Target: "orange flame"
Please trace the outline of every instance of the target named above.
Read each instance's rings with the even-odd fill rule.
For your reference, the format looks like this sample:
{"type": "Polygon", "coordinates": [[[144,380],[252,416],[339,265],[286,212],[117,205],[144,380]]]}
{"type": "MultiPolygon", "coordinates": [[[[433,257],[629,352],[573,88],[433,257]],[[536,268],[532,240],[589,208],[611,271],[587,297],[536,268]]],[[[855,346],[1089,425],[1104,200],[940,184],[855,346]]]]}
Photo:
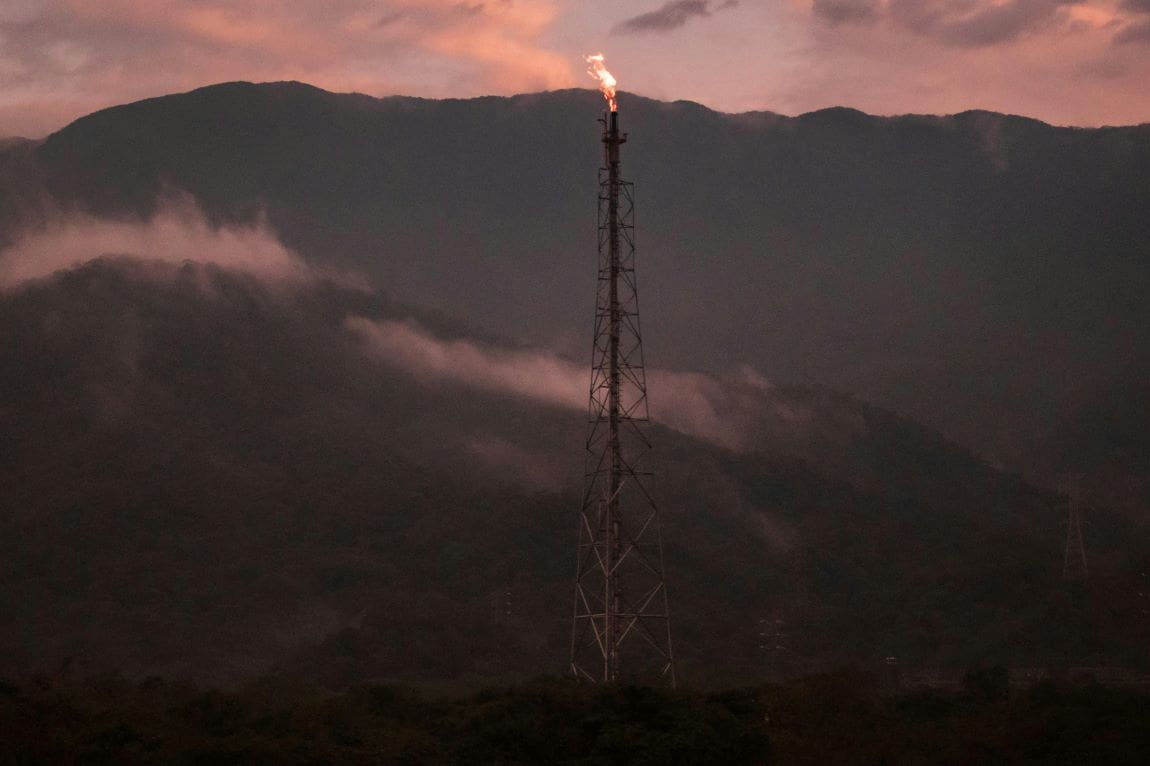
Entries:
{"type": "Polygon", "coordinates": [[[617,79],[604,67],[604,54],[598,53],[585,56],[585,60],[589,66],[587,73],[597,80],[612,112],[617,111],[616,93],[617,79]]]}

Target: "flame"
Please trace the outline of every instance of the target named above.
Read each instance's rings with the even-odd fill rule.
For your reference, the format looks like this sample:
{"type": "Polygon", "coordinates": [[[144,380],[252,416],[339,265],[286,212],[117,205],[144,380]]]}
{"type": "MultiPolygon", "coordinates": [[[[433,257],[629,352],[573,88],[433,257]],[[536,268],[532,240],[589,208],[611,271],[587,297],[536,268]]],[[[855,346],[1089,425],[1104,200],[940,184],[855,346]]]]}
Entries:
{"type": "Polygon", "coordinates": [[[585,56],[585,61],[589,65],[588,74],[597,80],[612,112],[617,111],[616,93],[617,79],[604,67],[604,57],[602,53],[585,56]]]}

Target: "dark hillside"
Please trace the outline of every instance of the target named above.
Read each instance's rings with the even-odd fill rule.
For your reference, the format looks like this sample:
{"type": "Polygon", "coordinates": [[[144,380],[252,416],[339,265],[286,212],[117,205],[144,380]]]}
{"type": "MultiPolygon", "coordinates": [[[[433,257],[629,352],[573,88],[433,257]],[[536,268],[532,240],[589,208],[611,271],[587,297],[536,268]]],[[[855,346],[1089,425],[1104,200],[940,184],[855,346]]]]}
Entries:
{"type": "MultiPolygon", "coordinates": [[[[566,657],[578,462],[584,424],[581,413],[453,383],[421,380],[366,352],[345,318],[415,317],[440,338],[471,338],[465,324],[417,312],[381,295],[323,283],[267,284],[213,267],[104,259],[0,295],[0,654],[5,672],[53,671],[67,660],[86,669],[235,681],[279,668],[335,686],[364,678],[465,679],[562,668],[566,657]],[[542,482],[516,462],[498,462],[474,445],[495,444],[558,468],[542,482]]],[[[1095,583],[1089,592],[1067,593],[1058,584],[1061,512],[1054,498],[993,470],[929,430],[841,395],[806,389],[755,390],[754,439],[736,452],[661,427],[655,434],[677,645],[684,677],[711,684],[765,676],[769,661],[784,674],[897,654],[907,662],[964,667],[975,662],[1140,665],[1148,630],[1137,599],[1139,554],[1124,520],[1101,512],[1089,532],[1095,583]],[[768,659],[759,647],[760,620],[784,622],[786,654],[768,659]],[[811,412],[805,426],[784,437],[774,413],[783,405],[811,412]]]]}

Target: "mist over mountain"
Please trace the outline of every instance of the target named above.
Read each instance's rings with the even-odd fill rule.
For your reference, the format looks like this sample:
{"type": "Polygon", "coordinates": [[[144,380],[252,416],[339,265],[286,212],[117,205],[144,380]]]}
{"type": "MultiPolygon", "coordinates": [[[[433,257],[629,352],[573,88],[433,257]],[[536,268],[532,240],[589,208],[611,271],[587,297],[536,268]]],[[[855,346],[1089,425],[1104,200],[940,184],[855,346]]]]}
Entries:
{"type": "MultiPolygon", "coordinates": [[[[211,266],[108,257],[6,293],[0,300],[0,434],[2,650],[4,673],[62,666],[231,681],[278,669],[336,685],[366,678],[430,679],[492,677],[562,668],[566,658],[571,568],[584,416],[580,410],[433,374],[380,352],[347,318],[385,328],[402,322],[443,343],[467,343],[492,359],[514,359],[515,350],[468,334],[459,323],[410,309],[381,295],[322,282],[281,284],[211,266]]],[[[1059,583],[1059,501],[994,471],[920,426],[836,394],[713,381],[712,402],[741,406],[746,438],[737,450],[663,426],[655,431],[658,496],[663,505],[677,644],[684,678],[710,683],[765,675],[768,660],[788,674],[897,653],[909,662],[963,666],[977,662],[1108,662],[1138,666],[1147,626],[1131,618],[1142,564],[1122,517],[1102,513],[1089,532],[1096,595],[1068,594],[1059,583]],[[787,635],[785,656],[767,658],[760,646],[761,620],[780,621],[787,635]]]]}
{"type": "MultiPolygon", "coordinates": [[[[77,661],[92,668],[232,680],[278,669],[337,685],[364,678],[445,679],[562,669],[566,662],[577,506],[593,284],[599,95],[579,90],[456,102],[330,94],[298,83],[232,83],[101,111],[43,140],[0,144],[0,655],[7,673],[77,661]]],[[[723,115],[686,102],[662,103],[623,94],[624,168],[637,185],[639,270],[675,635],[684,678],[716,684],[776,670],[794,673],[895,654],[911,664],[1118,664],[1142,668],[1148,635],[1141,502],[1147,492],[1146,400],[1150,126],[1083,131],[990,113],[879,119],[841,108],[791,118],[765,113],[723,115]],[[1091,583],[1071,588],[1061,583],[1062,499],[998,469],[1004,466],[1047,484],[1081,472],[1100,503],[1087,528],[1091,583]],[[762,625],[782,624],[784,654],[764,657],[762,625]]]]}
{"type": "MultiPolygon", "coordinates": [[[[843,108],[788,118],[768,113],[725,115],[688,102],[663,103],[623,94],[620,118],[632,138],[624,150],[625,174],[637,183],[640,264],[647,346],[660,364],[723,374],[744,363],[775,381],[825,385],[907,414],[1016,470],[1035,473],[1035,442],[1047,437],[1061,407],[1085,387],[1119,384],[1146,346],[1150,185],[1150,126],[1091,130],[1052,127],[1029,119],[979,112],[943,117],[876,118],[843,108]]],[[[600,98],[587,90],[447,101],[332,94],[296,83],[257,85],[234,83],[109,109],[81,119],[35,146],[19,145],[2,153],[8,166],[0,194],[22,198],[0,215],[0,237],[9,237],[47,205],[108,216],[149,216],[169,191],[192,195],[214,221],[250,221],[263,214],[282,241],[308,261],[361,271],[415,304],[434,307],[504,337],[582,354],[589,317],[588,267],[592,257],[600,98]]]]}

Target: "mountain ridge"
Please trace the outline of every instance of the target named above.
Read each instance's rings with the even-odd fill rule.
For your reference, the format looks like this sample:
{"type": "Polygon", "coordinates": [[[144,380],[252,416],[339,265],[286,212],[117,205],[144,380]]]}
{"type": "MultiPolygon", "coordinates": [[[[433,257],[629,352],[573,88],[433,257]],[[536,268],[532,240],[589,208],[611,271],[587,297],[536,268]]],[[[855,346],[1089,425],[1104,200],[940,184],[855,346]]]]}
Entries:
{"type": "MultiPolygon", "coordinates": [[[[51,133],[57,133],[76,122],[98,114],[136,105],[149,104],[166,99],[184,97],[194,94],[232,88],[287,88],[326,94],[333,96],[367,99],[374,101],[394,101],[464,103],[470,102],[515,101],[540,97],[563,97],[590,94],[601,99],[600,91],[589,88],[562,88],[505,95],[492,94],[462,97],[430,97],[407,94],[372,95],[358,91],[330,91],[300,80],[251,81],[247,80],[233,80],[199,86],[186,91],[145,98],[119,105],[111,106],[80,117],[51,133]]],[[[1150,123],[1137,123],[1118,125],[1081,126],[1056,124],[1031,116],[1009,112],[1001,112],[975,107],[948,113],[909,112],[886,114],[876,114],[843,104],[823,107],[791,115],[766,109],[752,109],[731,112],[717,109],[689,99],[665,100],[619,89],[620,94],[627,100],[674,105],[684,105],[718,115],[731,117],[762,116],[784,120],[796,120],[825,113],[861,115],[874,120],[897,120],[912,119],[943,120],[955,118],[988,116],[1026,122],[1058,130],[1120,130],[1130,128],[1143,128],[1150,123]]],[[[34,140],[21,137],[11,137],[0,140],[34,140]]]]}
{"type": "MultiPolygon", "coordinates": [[[[975,111],[949,117],[874,117],[833,109],[798,117],[731,115],[622,95],[624,128],[633,132],[624,162],[640,193],[640,258],[658,258],[643,273],[651,294],[648,343],[672,353],[676,365],[721,372],[728,358],[750,364],[783,382],[831,385],[928,423],[996,461],[1041,479],[1027,455],[1072,391],[1068,378],[1119,374],[1150,321],[1139,298],[1150,281],[1144,255],[1150,236],[1142,210],[1150,203],[1150,128],[1077,129],[975,111]],[[708,339],[699,336],[695,304],[729,306],[709,313],[708,339]],[[923,380],[918,392],[904,381],[923,380]]],[[[289,84],[216,86],[100,112],[21,152],[30,164],[12,183],[42,184],[55,205],[116,218],[153,215],[169,188],[192,195],[216,223],[248,221],[265,212],[280,239],[308,259],[354,268],[399,288],[413,301],[467,318],[497,334],[538,345],[569,344],[582,332],[586,304],[569,289],[584,276],[598,153],[595,119],[603,105],[595,92],[581,90],[451,101],[342,95],[289,84]],[[529,325],[518,318],[523,309],[534,313],[529,325]]],[[[40,220],[38,204],[7,188],[29,219],[40,220]]],[[[17,235],[18,221],[0,224],[0,241],[17,235]]]]}

